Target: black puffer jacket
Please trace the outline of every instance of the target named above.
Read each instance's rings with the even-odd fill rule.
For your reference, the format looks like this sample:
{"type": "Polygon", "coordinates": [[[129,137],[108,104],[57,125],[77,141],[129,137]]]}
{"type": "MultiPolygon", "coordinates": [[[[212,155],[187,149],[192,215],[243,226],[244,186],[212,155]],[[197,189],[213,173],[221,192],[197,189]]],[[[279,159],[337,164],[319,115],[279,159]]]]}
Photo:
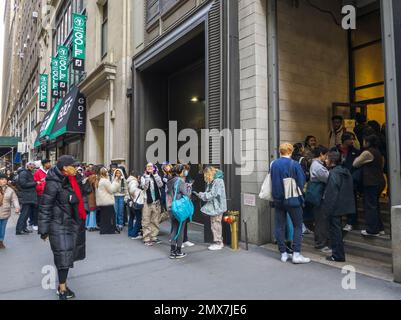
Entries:
{"type": "Polygon", "coordinates": [[[356,210],[353,184],[353,180],[349,170],[341,166],[337,166],[331,170],[324,194],[322,208],[326,217],[333,216],[341,216],[349,214],[355,214],[356,210]]]}
{"type": "Polygon", "coordinates": [[[36,205],[38,200],[37,196],[36,187],[37,184],[34,179],[33,174],[31,171],[24,169],[19,173],[18,180],[19,193],[19,197],[21,204],[34,204],[36,205]]]}
{"type": "MultiPolygon", "coordinates": [[[[53,167],[48,173],[46,179],[46,185],[39,211],[39,234],[44,235],[49,235],[49,239],[54,256],[54,261],[57,268],[62,269],[72,268],[75,261],[77,261],[85,259],[85,221],[79,218],[78,207],[78,199],[73,190],[67,177],[63,175],[57,167],[53,167]]],[[[82,181],[77,177],[80,186],[82,191],[82,181]]]]}

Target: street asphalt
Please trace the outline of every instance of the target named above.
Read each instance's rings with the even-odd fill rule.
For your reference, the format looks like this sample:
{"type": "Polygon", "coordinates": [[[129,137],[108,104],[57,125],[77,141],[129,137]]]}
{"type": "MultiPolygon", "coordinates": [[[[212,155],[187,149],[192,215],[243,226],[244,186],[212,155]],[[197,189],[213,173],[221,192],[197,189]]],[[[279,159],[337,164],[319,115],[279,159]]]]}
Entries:
{"type": "MultiPolygon", "coordinates": [[[[184,250],[189,255],[183,260],[168,260],[169,250],[168,234],[169,222],[162,224],[161,238],[164,244],[146,248],[141,241],[128,239],[126,231],[119,235],[101,236],[97,233],[87,233],[87,257],[85,261],[76,263],[75,268],[70,271],[68,286],[77,293],[77,299],[86,300],[117,300],[228,300],[315,299],[344,300],[367,299],[401,299],[401,285],[356,274],[356,288],[347,290],[342,287],[344,274],[338,269],[316,263],[305,265],[294,265],[290,262],[283,264],[276,253],[251,245],[249,251],[242,250],[235,252],[228,248],[218,252],[207,251],[207,244],[202,243],[203,231],[199,226],[191,226],[190,239],[198,245],[184,250]]],[[[9,222],[5,242],[7,249],[0,252],[0,300],[52,300],[56,300],[55,290],[42,288],[43,267],[54,264],[49,244],[42,241],[38,235],[15,236],[15,215],[9,222]]]]}

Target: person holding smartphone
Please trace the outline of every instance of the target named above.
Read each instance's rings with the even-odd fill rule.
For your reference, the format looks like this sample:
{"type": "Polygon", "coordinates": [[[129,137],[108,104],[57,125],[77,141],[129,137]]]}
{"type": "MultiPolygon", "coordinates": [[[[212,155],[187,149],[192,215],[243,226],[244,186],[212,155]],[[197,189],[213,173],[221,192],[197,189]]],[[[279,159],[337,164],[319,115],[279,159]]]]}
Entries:
{"type": "Polygon", "coordinates": [[[143,242],[147,246],[152,246],[155,244],[159,244],[162,242],[157,238],[158,236],[160,227],[161,207],[161,189],[163,186],[163,182],[159,174],[156,166],[152,163],[148,163],[145,169],[145,171],[141,179],[141,186],[144,191],[145,198],[142,216],[143,242]]]}

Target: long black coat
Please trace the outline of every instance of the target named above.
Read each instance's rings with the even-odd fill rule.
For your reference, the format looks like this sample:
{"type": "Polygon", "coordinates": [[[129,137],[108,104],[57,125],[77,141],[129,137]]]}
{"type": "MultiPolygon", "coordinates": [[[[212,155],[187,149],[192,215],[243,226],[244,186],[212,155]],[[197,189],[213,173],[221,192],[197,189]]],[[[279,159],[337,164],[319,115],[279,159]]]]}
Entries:
{"type": "MultiPolygon", "coordinates": [[[[39,211],[38,222],[39,234],[44,235],[49,235],[50,244],[54,255],[54,261],[57,268],[62,269],[73,268],[74,261],[84,260],[86,255],[85,246],[86,239],[85,228],[85,221],[79,218],[78,207],[78,199],[75,194],[67,177],[63,175],[57,167],[53,167],[48,173],[46,179],[46,184],[39,211]]],[[[80,186],[82,191],[82,182],[77,178],[80,186]]]]}
{"type": "Polygon", "coordinates": [[[21,204],[34,204],[36,205],[38,200],[37,196],[36,187],[37,183],[34,179],[33,174],[31,171],[24,169],[19,173],[18,178],[18,186],[20,190],[19,193],[19,197],[21,204]]]}
{"type": "Polygon", "coordinates": [[[324,212],[326,217],[331,216],[341,216],[349,214],[355,214],[356,212],[355,200],[353,188],[353,180],[349,170],[341,166],[337,166],[331,170],[324,194],[322,205],[322,209],[324,212]]]}

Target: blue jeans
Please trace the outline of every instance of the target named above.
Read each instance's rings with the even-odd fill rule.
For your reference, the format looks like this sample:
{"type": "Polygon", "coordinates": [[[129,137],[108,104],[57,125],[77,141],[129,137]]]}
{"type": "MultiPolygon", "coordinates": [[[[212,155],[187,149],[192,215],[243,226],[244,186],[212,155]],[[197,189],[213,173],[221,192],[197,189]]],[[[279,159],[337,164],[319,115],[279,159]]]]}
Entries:
{"type": "Polygon", "coordinates": [[[293,248],[294,252],[301,252],[302,232],[303,212],[301,207],[294,208],[283,206],[276,205],[275,214],[275,236],[277,240],[279,248],[280,253],[286,253],[285,235],[285,231],[287,222],[287,211],[294,227],[293,244],[293,248]]]}
{"type": "Polygon", "coordinates": [[[116,214],[116,225],[120,227],[123,227],[124,223],[124,211],[125,207],[124,204],[124,196],[115,196],[115,204],[114,206],[116,214]]]}
{"type": "Polygon", "coordinates": [[[87,229],[91,228],[92,229],[97,228],[96,217],[96,210],[92,211],[87,211],[86,225],[85,225],[87,229]]]}
{"type": "Polygon", "coordinates": [[[142,223],[141,225],[142,219],[142,210],[136,210],[132,208],[130,208],[130,212],[128,224],[128,236],[131,237],[137,237],[139,234],[140,229],[142,228],[142,223]],[[134,222],[135,219],[135,224],[134,222]]]}
{"type": "Polygon", "coordinates": [[[0,241],[4,241],[6,229],[6,224],[7,226],[8,219],[0,219],[0,241]]]}

